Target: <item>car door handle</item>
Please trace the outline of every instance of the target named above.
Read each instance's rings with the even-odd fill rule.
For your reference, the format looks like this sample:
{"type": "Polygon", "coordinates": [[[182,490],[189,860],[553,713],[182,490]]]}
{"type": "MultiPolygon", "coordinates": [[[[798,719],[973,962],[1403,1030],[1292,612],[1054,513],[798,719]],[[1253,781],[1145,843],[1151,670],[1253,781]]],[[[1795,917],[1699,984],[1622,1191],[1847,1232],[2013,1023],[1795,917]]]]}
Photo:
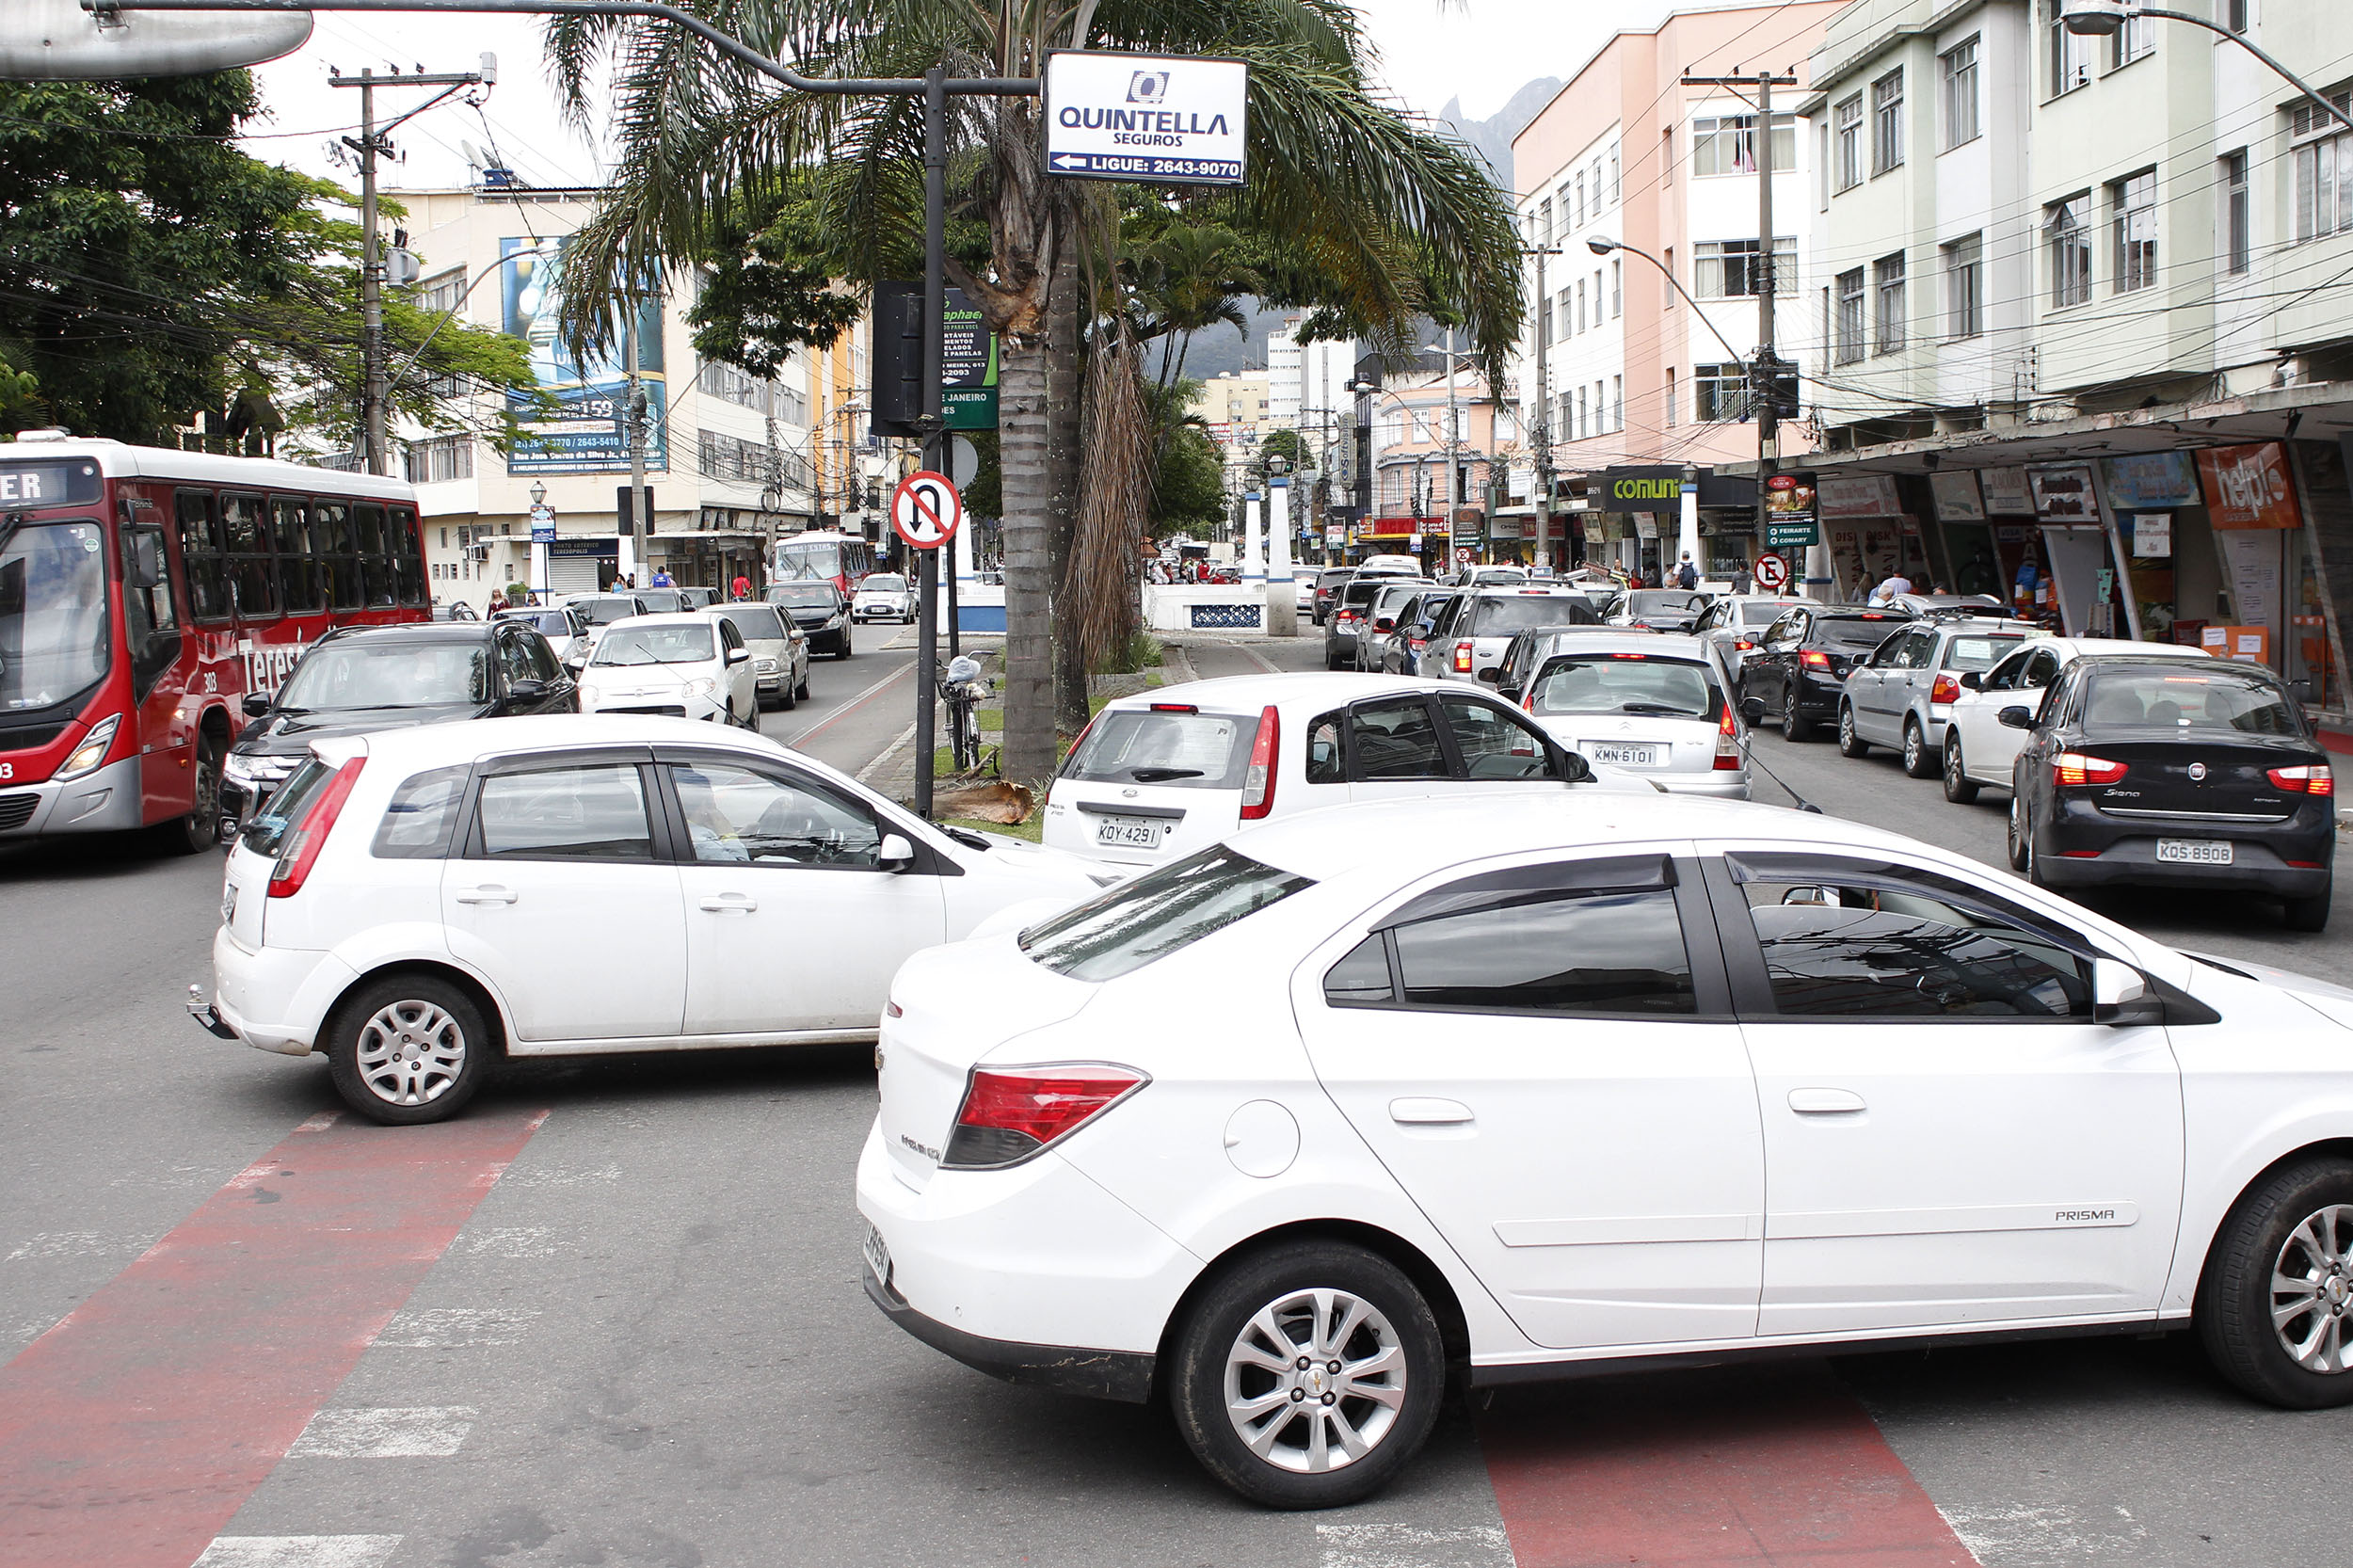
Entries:
{"type": "Polygon", "coordinates": [[[456,902],[470,904],[510,904],[517,902],[519,896],[513,889],[501,886],[488,885],[458,892],[455,896],[456,902]]]}
{"type": "Polygon", "coordinates": [[[1468,1107],[1451,1099],[1420,1097],[1401,1097],[1390,1102],[1389,1113],[1393,1121],[1407,1126],[1432,1126],[1466,1125],[1474,1121],[1474,1114],[1468,1107]]]}
{"type": "Polygon", "coordinates": [[[1867,1108],[1862,1096],[1850,1091],[1833,1088],[1799,1088],[1789,1091],[1787,1102],[1792,1111],[1801,1115],[1829,1115],[1860,1113],[1867,1108]]]}
{"type": "Polygon", "coordinates": [[[755,900],[742,894],[723,894],[701,900],[698,907],[704,911],[720,914],[747,913],[756,911],[758,905],[755,900]]]}

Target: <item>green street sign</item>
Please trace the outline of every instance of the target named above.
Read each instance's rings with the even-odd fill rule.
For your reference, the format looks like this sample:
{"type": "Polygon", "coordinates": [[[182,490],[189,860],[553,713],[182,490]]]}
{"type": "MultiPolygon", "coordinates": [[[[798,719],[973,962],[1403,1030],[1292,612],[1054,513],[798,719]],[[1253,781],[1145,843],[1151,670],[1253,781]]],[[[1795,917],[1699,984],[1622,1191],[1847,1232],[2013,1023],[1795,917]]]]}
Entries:
{"type": "Polygon", "coordinates": [[[980,309],[968,302],[961,290],[948,289],[943,314],[942,409],[946,426],[951,431],[989,430],[998,427],[998,389],[999,368],[996,338],[986,330],[980,309]]]}
{"type": "Polygon", "coordinates": [[[1768,521],[1766,525],[1766,546],[1773,550],[1810,547],[1817,543],[1817,526],[1813,520],[1799,522],[1779,522],[1768,521]]]}

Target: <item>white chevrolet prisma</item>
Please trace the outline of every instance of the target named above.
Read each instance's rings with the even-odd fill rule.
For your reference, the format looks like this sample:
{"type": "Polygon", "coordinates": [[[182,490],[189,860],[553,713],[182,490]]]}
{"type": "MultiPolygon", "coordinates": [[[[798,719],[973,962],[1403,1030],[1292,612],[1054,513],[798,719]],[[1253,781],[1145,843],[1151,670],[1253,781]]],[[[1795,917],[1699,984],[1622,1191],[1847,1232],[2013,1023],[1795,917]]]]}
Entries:
{"type": "Polygon", "coordinates": [[[917,954],[894,979],[881,1039],[881,1110],[857,1170],[871,1296],[903,1327],[956,1358],[1014,1380],[1128,1400],[1166,1398],[1193,1451],[1221,1480],[1265,1504],[1314,1508],[1361,1498],[1398,1472],[1423,1441],[1450,1377],[1477,1385],[1577,1373],[1624,1360],[1876,1342],[2197,1326],[2222,1375],[2257,1399],[2297,1409],[2353,1402],[2345,1324],[2353,1288],[2353,990],[2183,953],[1965,858],[1851,823],[1739,803],[1595,792],[1573,809],[1520,793],[1337,808],[1252,828],[1035,925],[917,954]]]}

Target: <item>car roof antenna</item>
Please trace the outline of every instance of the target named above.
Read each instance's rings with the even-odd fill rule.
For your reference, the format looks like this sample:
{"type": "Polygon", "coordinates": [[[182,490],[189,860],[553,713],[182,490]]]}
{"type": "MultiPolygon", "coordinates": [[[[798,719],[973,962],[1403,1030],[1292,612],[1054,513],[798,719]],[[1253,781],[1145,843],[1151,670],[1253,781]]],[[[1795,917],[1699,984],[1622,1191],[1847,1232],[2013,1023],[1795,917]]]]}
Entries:
{"type": "Polygon", "coordinates": [[[1749,760],[1750,765],[1761,772],[1786,793],[1801,811],[1816,814],[1823,814],[1821,808],[1806,800],[1752,754],[1749,760]]]}

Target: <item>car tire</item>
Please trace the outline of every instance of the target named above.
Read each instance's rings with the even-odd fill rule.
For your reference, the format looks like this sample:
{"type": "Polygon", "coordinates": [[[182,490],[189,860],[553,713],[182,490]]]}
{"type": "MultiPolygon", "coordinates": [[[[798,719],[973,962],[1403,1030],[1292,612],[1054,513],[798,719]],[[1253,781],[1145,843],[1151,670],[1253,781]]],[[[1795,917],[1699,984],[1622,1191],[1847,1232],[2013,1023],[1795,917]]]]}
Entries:
{"type": "Polygon", "coordinates": [[[800,698],[800,690],[788,673],[786,679],[780,683],[779,692],[776,706],[782,711],[791,711],[796,709],[800,698]]]}
{"type": "Polygon", "coordinates": [[[1333,651],[1327,648],[1324,660],[1325,669],[1329,672],[1339,672],[1343,667],[1337,656],[1333,651]]]}
{"type": "Polygon", "coordinates": [[[193,855],[217,846],[221,840],[221,790],[226,747],[217,736],[202,731],[195,744],[193,808],[186,815],[157,825],[152,831],[155,844],[162,853],[177,856],[193,855]]]}
{"type": "Polygon", "coordinates": [[[2283,922],[2287,930],[2301,933],[2319,933],[2326,929],[2329,918],[2332,900],[2332,882],[2317,894],[2308,897],[2289,898],[2284,901],[2283,922]]]}
{"type": "Polygon", "coordinates": [[[2042,859],[2034,843],[2031,818],[2022,815],[2021,838],[2024,858],[2022,873],[2031,886],[2048,889],[2052,886],[2044,874],[2042,859]]]}
{"type": "Polygon", "coordinates": [[[396,972],[363,984],[337,1007],[321,1035],[334,1087],[346,1105],[358,1114],[383,1125],[419,1125],[446,1119],[461,1109],[478,1089],[493,1048],[489,1031],[474,999],[460,987],[436,975],[396,972]]]}
{"type": "Polygon", "coordinates": [[[2013,791],[2006,822],[2006,852],[2010,870],[2023,873],[2028,869],[2030,831],[2025,814],[2025,809],[2023,798],[2013,791]]]}
{"type": "Polygon", "coordinates": [[[805,675],[793,689],[794,702],[809,699],[810,690],[808,679],[805,675]]]}
{"type": "Polygon", "coordinates": [[[1341,1243],[1320,1240],[1290,1243],[1239,1260],[1209,1281],[1176,1335],[1167,1388],[1176,1425],[1197,1459],[1220,1481],[1261,1506],[1292,1510],[1337,1507],[1367,1497],[1392,1480],[1424,1445],[1445,1393],[1446,1367],[1440,1330],[1428,1302],[1404,1272],[1373,1253],[1341,1243]],[[1330,1465],[1330,1448],[1343,1430],[1366,1445],[1363,1452],[1330,1465]],[[1351,1328],[1341,1344],[1326,1336],[1336,1325],[1351,1328]],[[1360,1369],[1375,1359],[1396,1363],[1375,1373],[1360,1369]]]}
{"type": "Polygon", "coordinates": [[[1927,744],[1924,728],[1915,718],[1906,722],[1901,755],[1903,768],[1908,776],[1917,779],[1935,777],[1940,770],[1937,755],[1927,744]]]}
{"type": "Polygon", "coordinates": [[[1942,754],[1942,772],[1945,796],[1950,803],[1970,804],[1977,800],[1981,787],[1966,776],[1961,741],[1957,733],[1948,729],[1942,754]]]}
{"type": "Polygon", "coordinates": [[[1796,743],[1804,741],[1811,737],[1813,726],[1798,714],[1793,689],[1785,683],[1780,714],[1780,731],[1785,742],[1796,743]]]}
{"type": "Polygon", "coordinates": [[[2353,1403],[2353,1163],[2340,1158],[2315,1158],[2295,1161],[2262,1179],[2238,1201],[2217,1233],[2200,1284],[2194,1315],[2207,1355],[2222,1377],[2243,1392],[2278,1407],[2310,1410],[2353,1403]],[[2306,1309],[2281,1319],[2280,1314],[2306,1302],[2306,1309]]]}
{"type": "Polygon", "coordinates": [[[837,659],[847,661],[853,656],[853,640],[849,632],[845,630],[841,636],[840,646],[836,654],[837,659]]]}
{"type": "Polygon", "coordinates": [[[1844,758],[1858,759],[1867,756],[1871,748],[1869,744],[1862,739],[1855,729],[1853,711],[1850,703],[1842,701],[1839,708],[1837,725],[1837,749],[1844,758]]]}

